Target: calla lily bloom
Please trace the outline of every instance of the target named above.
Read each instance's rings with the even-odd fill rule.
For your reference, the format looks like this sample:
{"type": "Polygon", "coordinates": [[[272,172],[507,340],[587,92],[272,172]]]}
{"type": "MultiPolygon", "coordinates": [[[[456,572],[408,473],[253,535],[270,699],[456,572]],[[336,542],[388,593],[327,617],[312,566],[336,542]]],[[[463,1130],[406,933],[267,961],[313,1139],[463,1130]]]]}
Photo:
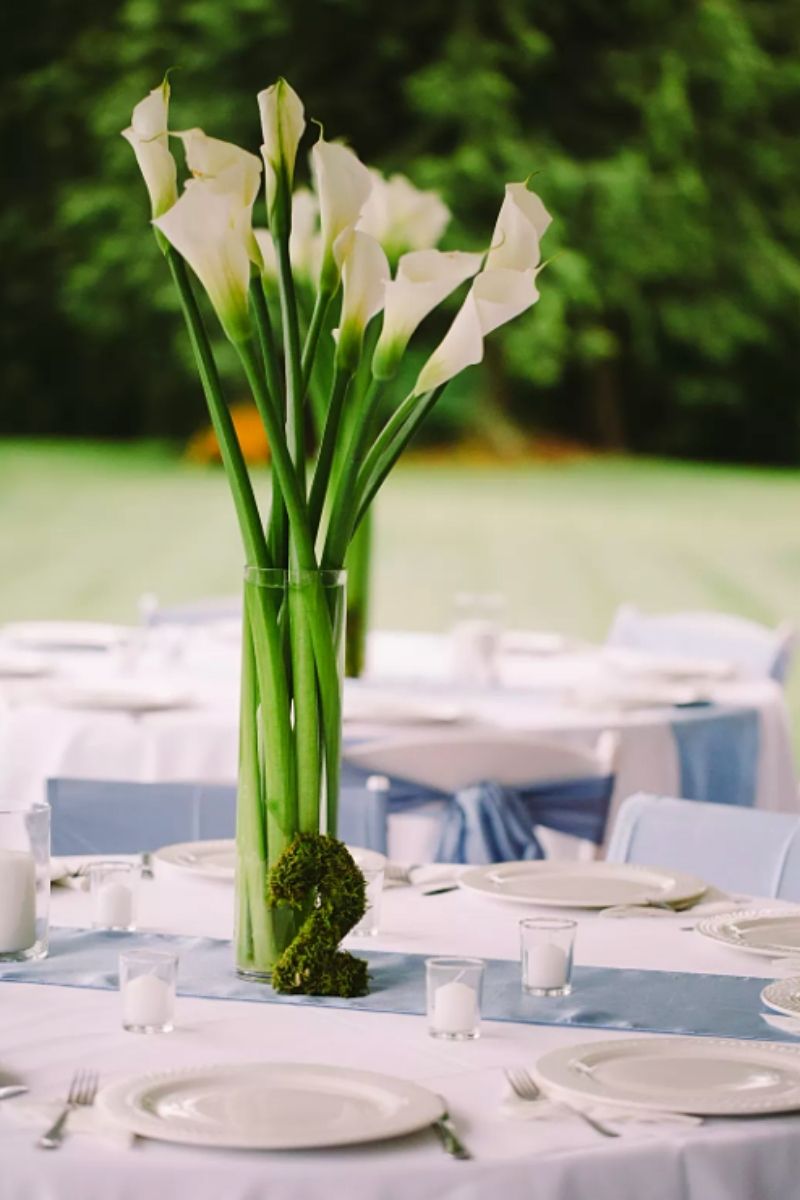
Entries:
{"type": "Polygon", "coordinates": [[[199,278],[211,301],[228,337],[234,342],[244,340],[250,335],[250,322],[248,314],[248,291],[250,276],[249,242],[252,232],[250,227],[251,213],[236,193],[217,191],[206,183],[195,181],[189,183],[178,201],[164,214],[154,221],[155,225],[186,261],[199,278]]]}
{"type": "Polygon", "coordinates": [[[551,222],[551,218],[538,195],[528,189],[525,183],[506,184],[505,196],[498,216],[486,265],[487,270],[498,268],[509,268],[515,270],[535,269],[541,262],[540,241],[551,222]]]}
{"type": "Polygon", "coordinates": [[[414,389],[415,394],[420,395],[441,386],[467,367],[478,363],[483,359],[485,337],[495,329],[511,320],[534,304],[539,297],[533,270],[519,271],[505,268],[484,271],[476,278],[464,303],[456,316],[450,329],[421,371],[414,389]]]}
{"type": "Polygon", "coordinates": [[[264,161],[268,212],[272,218],[278,191],[278,182],[282,171],[285,175],[289,193],[291,193],[298,146],[306,127],[302,101],[286,80],[281,78],[274,84],[257,95],[261,119],[263,142],[261,149],[264,161]]]}
{"type": "Polygon", "coordinates": [[[334,291],[338,285],[341,265],[349,253],[356,225],[372,187],[372,176],[354,152],[343,145],[328,142],[321,138],[312,149],[312,164],[320,210],[323,256],[320,280],[322,290],[334,291]]]}
{"type": "Polygon", "coordinates": [[[183,142],[187,166],[193,177],[219,192],[237,194],[245,206],[251,207],[259,191],[262,166],[259,158],[236,145],[207,135],[202,129],[197,128],[172,134],[183,142]]]}
{"type": "Polygon", "coordinates": [[[168,112],[170,92],[169,84],[166,77],[162,84],[150,92],[133,110],[130,127],[123,131],[122,135],[133,148],[150,197],[152,217],[158,217],[172,206],[177,198],[177,174],[176,165],[168,147],[168,112]]]}
{"type": "Polygon", "coordinates": [[[422,250],[403,255],[399,262],[396,278],[387,285],[383,326],[373,362],[373,374],[378,378],[387,379],[393,375],[411,337],[423,319],[463,282],[475,274],[481,266],[482,256],[474,253],[422,250]]]}
{"type": "Polygon", "coordinates": [[[392,260],[409,251],[429,249],[436,245],[450,220],[450,211],[437,192],[417,189],[406,176],[397,173],[386,179],[377,171],[372,171],[373,187],[358,223],[358,229],[370,234],[380,242],[392,260]]]}
{"type": "Polygon", "coordinates": [[[378,242],[368,234],[356,231],[353,235],[349,252],[342,265],[343,296],[337,350],[337,360],[341,366],[354,371],[358,362],[364,331],[370,320],[383,308],[386,285],[390,278],[390,270],[386,254],[378,242]]]}

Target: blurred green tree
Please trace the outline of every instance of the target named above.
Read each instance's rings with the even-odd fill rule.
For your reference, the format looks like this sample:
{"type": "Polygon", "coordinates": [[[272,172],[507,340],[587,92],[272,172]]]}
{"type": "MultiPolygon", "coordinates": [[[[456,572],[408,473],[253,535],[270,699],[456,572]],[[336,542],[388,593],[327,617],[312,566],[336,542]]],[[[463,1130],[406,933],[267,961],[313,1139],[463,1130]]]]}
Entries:
{"type": "Polygon", "coordinates": [[[483,371],[464,377],[444,403],[431,432],[443,436],[465,428],[496,431],[504,414],[523,424],[558,430],[606,445],[702,456],[795,462],[800,450],[796,332],[800,315],[800,27],[794,0],[494,0],[439,0],[378,8],[368,0],[103,0],[43,0],[35,10],[8,4],[3,13],[10,56],[0,113],[10,200],[0,221],[4,287],[0,429],[27,432],[184,435],[202,419],[202,407],[163,264],[146,228],[148,204],[129,148],[119,136],[136,101],[175,65],[173,121],[256,147],[260,138],[254,92],[285,73],[332,137],[344,136],[371,162],[440,189],[456,214],[447,244],[481,246],[490,232],[505,181],[536,173],[536,186],[557,218],[544,245],[551,258],[537,309],[494,342],[483,371]]]}

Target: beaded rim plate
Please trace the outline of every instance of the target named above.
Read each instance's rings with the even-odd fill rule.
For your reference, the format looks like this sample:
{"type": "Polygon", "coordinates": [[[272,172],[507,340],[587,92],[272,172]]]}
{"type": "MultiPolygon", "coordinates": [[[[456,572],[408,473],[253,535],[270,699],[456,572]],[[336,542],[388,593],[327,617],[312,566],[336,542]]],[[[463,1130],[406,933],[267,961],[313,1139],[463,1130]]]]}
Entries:
{"type": "Polygon", "coordinates": [[[763,909],[744,909],[708,917],[697,922],[695,929],[699,934],[733,948],[749,953],[773,958],[781,956],[800,955],[800,909],[763,909]],[[781,940],[781,930],[786,938],[790,930],[794,931],[794,941],[781,940]]]}
{"type": "Polygon", "coordinates": [[[462,888],[504,902],[554,907],[599,909],[620,905],[656,903],[676,904],[698,899],[708,888],[699,878],[678,872],[626,863],[533,860],[489,865],[468,870],[458,879],[462,888]]]}
{"type": "Polygon", "coordinates": [[[537,1062],[534,1074],[547,1093],[586,1105],[607,1103],[627,1109],[667,1111],[702,1116],[744,1116],[800,1110],[800,1047],[775,1043],[694,1037],[651,1037],[587,1043],[564,1047],[544,1055],[537,1062]]]}
{"type": "MultiPolygon", "coordinates": [[[[178,873],[196,878],[233,884],[235,878],[236,848],[234,839],[196,841],[172,844],[161,848],[152,854],[151,861],[155,875],[178,873]]],[[[356,864],[363,870],[378,870],[386,864],[386,856],[376,851],[365,848],[348,846],[356,864]]]]}

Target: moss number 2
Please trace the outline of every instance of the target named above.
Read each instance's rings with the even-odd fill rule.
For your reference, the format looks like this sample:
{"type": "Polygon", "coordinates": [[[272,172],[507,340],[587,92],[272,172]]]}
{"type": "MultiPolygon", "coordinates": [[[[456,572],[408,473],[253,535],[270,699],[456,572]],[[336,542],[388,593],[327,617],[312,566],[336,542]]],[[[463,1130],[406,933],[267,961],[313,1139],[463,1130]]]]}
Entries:
{"type": "Polygon", "coordinates": [[[276,992],[292,994],[358,996],[366,994],[368,987],[367,962],[337,948],[340,941],[362,918],[367,908],[365,880],[344,843],[328,835],[299,832],[270,872],[269,901],[275,905],[286,905],[298,911],[311,909],[295,937],[275,964],[272,974],[272,985],[276,992]]]}

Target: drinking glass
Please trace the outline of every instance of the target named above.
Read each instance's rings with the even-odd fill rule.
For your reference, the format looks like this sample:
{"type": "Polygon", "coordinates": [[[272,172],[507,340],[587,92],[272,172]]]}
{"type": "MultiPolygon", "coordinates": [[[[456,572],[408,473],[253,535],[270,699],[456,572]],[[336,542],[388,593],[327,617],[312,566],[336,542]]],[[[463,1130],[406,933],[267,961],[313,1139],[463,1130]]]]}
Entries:
{"type": "Polygon", "coordinates": [[[478,686],[491,686],[498,682],[498,660],[505,602],[501,594],[458,593],[455,599],[456,614],[451,636],[452,665],[454,680],[464,684],[478,686]]]}
{"type": "Polygon", "coordinates": [[[373,869],[361,869],[366,885],[367,909],[359,923],[350,930],[351,935],[358,936],[376,936],[379,930],[381,904],[384,881],[384,867],[373,869]]]}

